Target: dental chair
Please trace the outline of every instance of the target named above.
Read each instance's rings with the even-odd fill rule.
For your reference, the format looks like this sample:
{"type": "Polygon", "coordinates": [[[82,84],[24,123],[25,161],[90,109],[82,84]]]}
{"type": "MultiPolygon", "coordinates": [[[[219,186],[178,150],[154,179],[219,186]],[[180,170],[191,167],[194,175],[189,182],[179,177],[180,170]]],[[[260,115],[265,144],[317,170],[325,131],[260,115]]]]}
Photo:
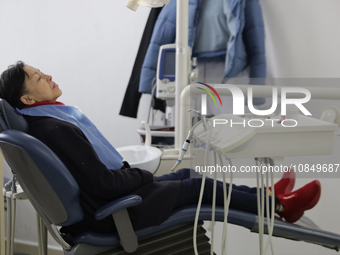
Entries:
{"type": "MultiPolygon", "coordinates": [[[[0,98],[0,146],[7,162],[25,193],[51,235],[62,247],[65,255],[122,254],[130,253],[137,254],[193,254],[192,235],[193,230],[192,215],[181,216],[185,211],[174,213],[171,218],[159,226],[153,227],[134,232],[126,208],[139,204],[143,200],[138,196],[132,195],[113,201],[97,211],[95,217],[99,220],[112,215],[118,233],[106,234],[88,232],[72,237],[63,235],[57,230],[61,227],[71,225],[83,219],[83,210],[79,202],[79,186],[65,166],[55,154],[46,146],[42,142],[27,134],[28,126],[24,118],[19,114],[4,100],[0,98]]],[[[206,231],[202,227],[201,221],[198,231],[198,249],[201,254],[210,254],[209,238],[205,236],[206,231]]]]}
{"type": "MultiPolygon", "coordinates": [[[[0,146],[7,162],[11,168],[25,193],[52,236],[62,247],[65,255],[124,254],[128,253],[145,255],[150,254],[179,254],[184,255],[193,253],[193,224],[196,212],[196,206],[186,207],[174,212],[163,224],[145,229],[134,231],[127,212],[127,208],[138,204],[142,201],[140,197],[135,195],[127,196],[114,201],[99,209],[95,214],[95,218],[99,220],[112,215],[117,229],[117,233],[106,234],[87,232],[74,236],[63,235],[57,230],[61,227],[71,225],[82,220],[83,216],[83,210],[79,202],[79,187],[73,177],[60,160],[50,149],[41,142],[26,133],[27,124],[24,118],[19,114],[4,100],[0,98],[0,146]]],[[[294,240],[301,240],[338,250],[340,246],[340,235],[316,229],[296,225],[276,220],[273,235],[294,240]]],[[[205,234],[206,232],[202,226],[204,220],[211,220],[211,206],[202,206],[199,218],[199,227],[197,233],[197,243],[199,254],[210,254],[209,238],[205,234]]],[[[231,209],[228,215],[228,223],[239,225],[247,228],[254,232],[258,232],[258,219],[256,215],[231,209]]],[[[215,220],[224,222],[224,211],[222,207],[216,207],[215,220]]]]}

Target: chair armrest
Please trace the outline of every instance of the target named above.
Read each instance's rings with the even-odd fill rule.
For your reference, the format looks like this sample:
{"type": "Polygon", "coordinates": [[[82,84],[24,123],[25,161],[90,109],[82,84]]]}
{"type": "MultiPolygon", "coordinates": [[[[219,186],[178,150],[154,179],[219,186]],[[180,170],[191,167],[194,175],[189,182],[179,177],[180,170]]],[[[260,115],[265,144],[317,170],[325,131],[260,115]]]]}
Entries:
{"type": "Polygon", "coordinates": [[[109,203],[106,205],[102,207],[95,212],[95,217],[97,220],[101,220],[123,209],[131,207],[139,204],[142,202],[142,198],[140,196],[136,195],[130,195],[121,198],[109,203]]]}

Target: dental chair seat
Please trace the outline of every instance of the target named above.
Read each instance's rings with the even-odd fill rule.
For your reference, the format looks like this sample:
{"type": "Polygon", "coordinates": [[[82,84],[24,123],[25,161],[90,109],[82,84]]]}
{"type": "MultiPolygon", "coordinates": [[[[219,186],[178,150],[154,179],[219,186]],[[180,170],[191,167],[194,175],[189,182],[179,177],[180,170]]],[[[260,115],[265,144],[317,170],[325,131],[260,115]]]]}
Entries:
{"type": "MultiPolygon", "coordinates": [[[[340,247],[340,235],[334,233],[321,230],[317,226],[310,224],[309,228],[305,226],[300,226],[298,222],[294,224],[285,222],[278,219],[275,219],[273,236],[311,243],[317,244],[338,251],[340,247]]],[[[152,227],[137,231],[136,232],[138,239],[153,235],[177,225],[190,222],[194,222],[197,206],[188,206],[174,212],[169,219],[159,226],[152,227]]],[[[110,234],[100,235],[96,233],[87,232],[83,234],[76,236],[71,241],[76,244],[81,243],[85,243],[93,245],[111,246],[115,246],[119,245],[119,237],[115,234],[110,234]]],[[[247,228],[252,232],[258,233],[258,216],[250,213],[233,209],[229,209],[228,218],[228,223],[233,224],[247,228]]],[[[200,212],[199,221],[211,221],[212,213],[211,206],[202,206],[200,212]]],[[[215,219],[218,222],[224,222],[224,207],[216,206],[215,219]]],[[[267,222],[265,218],[265,231],[267,228],[267,222]]]]}
{"type": "MultiPolygon", "coordinates": [[[[158,226],[155,226],[140,230],[135,232],[138,238],[139,239],[156,234],[157,233],[170,228],[177,225],[190,222],[194,222],[197,206],[187,206],[189,207],[184,207],[174,212],[165,222],[158,226]]],[[[102,235],[96,233],[88,232],[83,234],[75,236],[72,240],[73,243],[85,243],[93,245],[112,246],[119,245],[119,238],[116,233],[102,235]],[[96,236],[101,237],[97,239],[96,236]]],[[[230,209],[228,216],[228,222],[233,224],[242,223],[242,225],[250,229],[254,226],[256,216],[252,214],[230,209]]],[[[200,212],[199,221],[210,221],[212,216],[211,206],[202,206],[200,212]]],[[[222,222],[224,221],[224,211],[223,207],[216,207],[216,216],[215,220],[222,222]]]]}

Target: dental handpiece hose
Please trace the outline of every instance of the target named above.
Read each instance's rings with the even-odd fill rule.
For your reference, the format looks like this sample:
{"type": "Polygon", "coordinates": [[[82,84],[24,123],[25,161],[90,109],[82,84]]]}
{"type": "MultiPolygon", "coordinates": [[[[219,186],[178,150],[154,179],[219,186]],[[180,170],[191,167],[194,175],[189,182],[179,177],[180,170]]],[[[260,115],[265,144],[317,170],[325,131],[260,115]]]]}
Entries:
{"type": "Polygon", "coordinates": [[[185,141],[182,146],[179,156],[175,164],[171,169],[171,171],[175,171],[173,170],[181,163],[184,156],[187,151],[192,139],[195,128],[202,122],[200,121],[193,126],[189,132],[187,137],[185,141]]]}
{"type": "Polygon", "coordinates": [[[199,111],[190,109],[189,112],[192,111],[197,112],[201,118],[202,120],[196,123],[191,129],[188,133],[188,135],[183,145],[182,146],[178,159],[175,164],[171,169],[172,173],[176,167],[181,163],[184,156],[191,142],[195,128],[202,122],[204,127],[205,131],[208,129],[205,116],[201,116],[200,112],[199,111]]]}
{"type": "Polygon", "coordinates": [[[188,139],[188,138],[190,134],[190,131],[189,134],[182,147],[178,158],[177,161],[174,166],[171,170],[171,171],[175,171],[173,170],[181,163],[184,156],[187,151],[188,148],[190,144],[190,139],[188,139]]]}

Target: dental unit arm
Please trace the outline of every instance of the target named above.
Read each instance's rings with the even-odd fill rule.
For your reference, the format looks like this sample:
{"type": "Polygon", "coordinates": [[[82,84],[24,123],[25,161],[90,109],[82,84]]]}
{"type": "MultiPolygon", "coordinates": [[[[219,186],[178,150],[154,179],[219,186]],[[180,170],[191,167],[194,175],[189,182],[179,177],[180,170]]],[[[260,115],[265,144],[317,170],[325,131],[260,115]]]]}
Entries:
{"type": "MultiPolygon", "coordinates": [[[[283,158],[287,156],[331,155],[333,151],[334,137],[334,132],[338,129],[338,125],[324,121],[300,115],[298,119],[297,125],[293,128],[286,126],[286,127],[277,122],[278,117],[252,119],[247,116],[236,116],[229,114],[222,114],[209,119],[209,129],[212,129],[210,141],[210,147],[212,147],[220,154],[228,158],[253,158],[258,157],[283,158]],[[317,147],[312,145],[318,144],[317,147]]],[[[206,143],[209,130],[205,130],[202,123],[195,128],[193,136],[199,143],[206,143]]]]}
{"type": "MultiPolygon", "coordinates": [[[[175,149],[180,150],[180,144],[185,138],[185,134],[187,134],[190,129],[191,125],[187,113],[191,106],[190,103],[190,97],[194,95],[200,95],[206,92],[198,89],[194,89],[201,84],[195,84],[184,87],[178,101],[179,106],[180,110],[180,116],[176,116],[175,131],[175,149]]],[[[340,88],[329,88],[309,87],[305,87],[311,94],[311,99],[321,99],[340,100],[340,88]]],[[[236,85],[243,93],[246,98],[249,87],[253,88],[253,97],[272,97],[272,93],[274,88],[279,89],[283,88],[279,86],[272,86],[268,85],[264,86],[260,85],[236,85]]],[[[225,88],[225,84],[210,84],[217,92],[221,96],[232,96],[231,91],[225,88]]],[[[298,93],[290,93],[289,96],[291,98],[300,98],[302,94],[298,93]]],[[[281,94],[279,93],[277,98],[281,98],[281,94]]]]}

